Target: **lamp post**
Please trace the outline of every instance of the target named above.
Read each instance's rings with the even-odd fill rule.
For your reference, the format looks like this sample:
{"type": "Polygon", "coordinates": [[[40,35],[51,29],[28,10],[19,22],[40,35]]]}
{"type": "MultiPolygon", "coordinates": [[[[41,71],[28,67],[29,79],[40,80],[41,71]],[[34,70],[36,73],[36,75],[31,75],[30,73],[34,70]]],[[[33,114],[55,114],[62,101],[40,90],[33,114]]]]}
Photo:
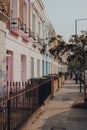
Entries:
{"type": "MultiPolygon", "coordinates": [[[[76,36],[76,42],[77,42],[77,29],[78,29],[77,23],[79,21],[87,20],[87,18],[77,19],[75,20],[75,36],[76,36]]],[[[80,80],[80,92],[81,92],[81,80],[80,80]]],[[[76,84],[77,84],[77,74],[76,74],[76,84]]],[[[77,61],[76,61],[76,70],[77,70],[77,61]]],[[[81,72],[80,72],[81,73],[81,72]]],[[[81,75],[81,74],[80,75],[81,75]]]]}
{"type": "Polygon", "coordinates": [[[76,19],[75,22],[75,34],[77,37],[77,31],[78,27],[77,26],[77,22],[80,21],[87,20],[87,18],[84,18],[80,19],[76,19]]]}
{"type": "Polygon", "coordinates": [[[83,65],[84,78],[84,89],[85,99],[83,100],[87,101],[86,94],[87,85],[86,80],[87,82],[86,71],[86,57],[87,51],[86,50],[87,44],[86,46],[87,42],[87,32],[85,31],[83,31],[83,35],[81,37],[81,41],[83,44],[83,59],[84,67],[83,65]]]}
{"type": "MultiPolygon", "coordinates": [[[[81,42],[83,45],[83,64],[85,62],[83,69],[84,67],[83,72],[84,70],[83,74],[84,72],[84,88],[85,100],[84,98],[85,102],[87,100],[86,95],[86,90],[85,77],[85,69],[86,65],[85,52],[85,44],[87,43],[87,32],[85,31],[83,31],[83,34],[80,38],[81,42]],[[84,35],[85,33],[86,35],[84,35]]],[[[82,18],[84,19],[79,19],[75,20],[75,31],[76,41],[77,39],[77,22],[80,21],[87,20],[87,18],[82,18]]],[[[81,91],[81,78],[80,79],[80,93],[81,91]]],[[[80,71],[80,75],[81,77],[81,72],[80,71]]]]}

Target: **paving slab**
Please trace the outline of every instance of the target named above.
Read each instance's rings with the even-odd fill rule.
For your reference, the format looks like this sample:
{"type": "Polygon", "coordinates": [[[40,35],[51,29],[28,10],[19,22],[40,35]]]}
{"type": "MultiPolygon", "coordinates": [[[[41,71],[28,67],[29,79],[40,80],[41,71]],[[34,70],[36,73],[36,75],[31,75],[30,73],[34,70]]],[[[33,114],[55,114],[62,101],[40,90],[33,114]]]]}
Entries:
{"type": "Polygon", "coordinates": [[[73,109],[72,104],[76,101],[83,101],[84,99],[84,92],[83,88],[81,93],[80,91],[79,84],[75,84],[75,81],[73,80],[66,80],[62,88],[54,94],[53,98],[49,101],[49,103],[44,106],[41,107],[40,110],[33,120],[34,121],[27,121],[27,123],[23,126],[21,130],[87,130],[87,111],[86,109],[74,108],[73,109]]]}

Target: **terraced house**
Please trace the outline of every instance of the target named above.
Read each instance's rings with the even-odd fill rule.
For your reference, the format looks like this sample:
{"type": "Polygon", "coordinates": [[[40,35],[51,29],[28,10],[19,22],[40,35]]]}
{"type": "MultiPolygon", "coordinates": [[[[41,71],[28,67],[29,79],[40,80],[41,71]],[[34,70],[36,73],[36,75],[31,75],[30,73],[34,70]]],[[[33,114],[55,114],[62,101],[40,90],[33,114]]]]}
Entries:
{"type": "Polygon", "coordinates": [[[53,73],[57,73],[58,71],[57,69],[58,67],[57,61],[53,63],[53,59],[51,55],[47,52],[43,54],[40,53],[43,43],[48,44],[49,39],[53,36],[53,34],[55,31],[46,12],[44,5],[42,1],[43,0],[0,0],[0,87],[1,91],[0,92],[4,91],[4,86],[5,88],[6,81],[26,81],[31,78],[34,77],[39,77],[53,73]]]}

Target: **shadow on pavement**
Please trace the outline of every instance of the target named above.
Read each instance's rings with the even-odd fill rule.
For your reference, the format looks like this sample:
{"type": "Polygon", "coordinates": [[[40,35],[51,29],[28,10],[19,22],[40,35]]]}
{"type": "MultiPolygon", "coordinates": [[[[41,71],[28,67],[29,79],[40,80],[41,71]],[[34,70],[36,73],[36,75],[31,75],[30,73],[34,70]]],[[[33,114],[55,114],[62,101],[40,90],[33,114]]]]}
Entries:
{"type": "Polygon", "coordinates": [[[42,128],[42,130],[64,130],[63,128],[67,128],[65,130],[87,130],[87,111],[85,110],[81,110],[73,108],[69,109],[71,110],[65,109],[67,110],[63,110],[65,111],[58,114],[58,112],[56,115],[52,116],[47,119],[44,118],[45,122],[42,128]]]}
{"type": "Polygon", "coordinates": [[[53,96],[52,100],[50,101],[54,100],[52,101],[64,101],[62,102],[67,101],[73,101],[84,100],[84,95],[82,91],[81,93],[77,91],[78,92],[74,91],[76,92],[72,92],[62,93],[61,94],[59,93],[57,98],[57,96],[53,96]]]}

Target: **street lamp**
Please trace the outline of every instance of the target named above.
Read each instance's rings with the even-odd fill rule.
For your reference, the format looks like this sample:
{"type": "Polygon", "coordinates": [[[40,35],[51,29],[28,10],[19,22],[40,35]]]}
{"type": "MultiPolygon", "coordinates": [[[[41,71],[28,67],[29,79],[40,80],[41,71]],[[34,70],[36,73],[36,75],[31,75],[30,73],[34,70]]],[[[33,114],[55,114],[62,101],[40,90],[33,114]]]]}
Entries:
{"type": "Polygon", "coordinates": [[[75,22],[75,34],[77,37],[77,31],[78,27],[77,26],[77,22],[80,21],[87,20],[87,18],[84,18],[80,19],[76,19],[75,22]]]}
{"type": "MultiPolygon", "coordinates": [[[[87,43],[87,32],[85,31],[81,31],[82,35],[80,37],[81,42],[83,45],[82,44],[83,48],[83,64],[85,62],[83,69],[84,67],[84,88],[85,100],[84,98],[85,102],[87,100],[86,97],[86,90],[85,77],[85,69],[86,65],[86,61],[85,57],[86,59],[85,53],[86,49],[85,51],[85,46],[87,43]]],[[[75,20],[75,30],[76,42],[77,40],[77,22],[80,21],[87,20],[87,18],[82,18],[84,19],[79,19],[75,20]]],[[[81,79],[80,81],[80,93],[81,91],[81,79]]],[[[80,73],[81,75],[81,72],[80,73]]]]}
{"type": "MultiPolygon", "coordinates": [[[[83,18],[81,19],[76,19],[75,22],[75,38],[76,42],[78,42],[77,33],[77,28],[78,30],[77,23],[79,21],[87,20],[87,18],[83,18]]],[[[77,83],[77,73],[76,75],[76,85],[77,83]]],[[[81,90],[81,80],[80,82],[80,92],[81,90]]],[[[76,70],[77,68],[77,60],[76,62],[76,70]]],[[[80,73],[81,73],[81,72],[80,71],[80,73]]]]}

